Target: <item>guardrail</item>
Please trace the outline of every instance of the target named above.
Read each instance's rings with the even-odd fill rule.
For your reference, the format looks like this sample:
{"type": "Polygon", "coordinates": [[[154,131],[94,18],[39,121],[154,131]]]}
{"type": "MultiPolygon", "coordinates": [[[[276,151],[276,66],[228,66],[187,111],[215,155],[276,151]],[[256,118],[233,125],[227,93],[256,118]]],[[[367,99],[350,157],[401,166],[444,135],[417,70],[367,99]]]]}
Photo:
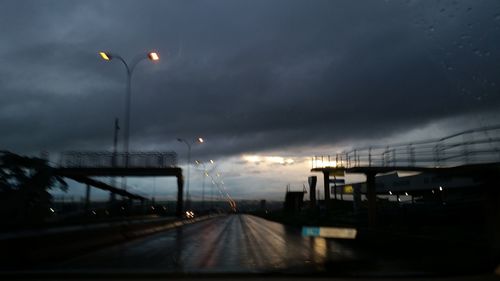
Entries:
{"type": "Polygon", "coordinates": [[[354,149],[333,155],[312,156],[312,168],[338,167],[343,168],[367,167],[450,167],[471,164],[479,164],[500,162],[500,125],[498,125],[464,131],[438,139],[434,139],[415,142],[386,145],[380,145],[354,149]]]}
{"type": "Polygon", "coordinates": [[[121,152],[117,153],[109,152],[89,152],[69,151],[62,153],[59,165],[62,168],[119,168],[123,167],[134,168],[162,168],[177,167],[177,154],[174,152],[139,152],[125,153],[121,152]]]}
{"type": "Polygon", "coordinates": [[[46,262],[61,261],[74,256],[93,249],[97,249],[118,243],[127,241],[130,239],[144,236],[164,231],[223,215],[220,214],[215,214],[193,218],[195,219],[175,219],[167,218],[125,221],[87,225],[63,227],[51,229],[32,230],[9,233],[3,233],[0,237],[0,260],[3,269],[17,268],[21,265],[28,268],[33,265],[38,265],[46,262]]]}

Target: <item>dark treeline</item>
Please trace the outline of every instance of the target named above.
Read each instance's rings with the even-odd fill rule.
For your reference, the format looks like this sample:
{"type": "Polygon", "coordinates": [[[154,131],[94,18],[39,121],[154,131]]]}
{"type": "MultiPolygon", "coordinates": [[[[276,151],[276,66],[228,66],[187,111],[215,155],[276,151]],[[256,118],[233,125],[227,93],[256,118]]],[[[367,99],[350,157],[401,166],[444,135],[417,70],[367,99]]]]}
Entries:
{"type": "Polygon", "coordinates": [[[35,226],[43,223],[51,214],[50,208],[52,199],[49,190],[55,188],[59,188],[63,190],[67,190],[67,185],[63,179],[54,174],[54,170],[49,166],[47,160],[39,158],[22,156],[6,151],[0,151],[0,218],[2,222],[0,228],[7,229],[35,226]]]}

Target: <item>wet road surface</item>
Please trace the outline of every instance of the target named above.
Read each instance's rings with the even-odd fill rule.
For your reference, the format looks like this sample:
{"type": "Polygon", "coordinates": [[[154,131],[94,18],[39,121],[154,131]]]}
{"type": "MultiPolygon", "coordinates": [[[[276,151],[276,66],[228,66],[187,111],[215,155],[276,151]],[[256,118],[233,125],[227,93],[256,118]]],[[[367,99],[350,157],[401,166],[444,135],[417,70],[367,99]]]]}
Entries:
{"type": "Polygon", "coordinates": [[[336,262],[353,260],[357,258],[353,250],[335,241],[322,238],[301,237],[300,229],[286,227],[281,224],[269,221],[251,215],[230,215],[199,222],[106,248],[53,265],[51,269],[61,270],[110,271],[127,271],[194,272],[297,272],[322,270],[326,263],[331,264],[336,262]]]}

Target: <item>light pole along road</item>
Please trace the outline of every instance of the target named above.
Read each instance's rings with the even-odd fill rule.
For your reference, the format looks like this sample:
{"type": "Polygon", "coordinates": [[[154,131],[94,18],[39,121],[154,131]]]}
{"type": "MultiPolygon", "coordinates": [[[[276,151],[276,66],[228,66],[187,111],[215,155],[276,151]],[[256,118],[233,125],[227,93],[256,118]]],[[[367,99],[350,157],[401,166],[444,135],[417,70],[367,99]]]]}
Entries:
{"type": "Polygon", "coordinates": [[[202,166],[203,167],[202,184],[202,208],[201,206],[202,211],[205,211],[205,177],[209,176],[208,173],[208,171],[206,165],[207,164],[209,163],[213,165],[215,162],[212,160],[210,160],[206,163],[199,160],[196,160],[195,162],[198,166],[202,166]]]}
{"type": "Polygon", "coordinates": [[[177,138],[177,141],[181,142],[187,145],[188,150],[187,161],[187,175],[186,194],[186,200],[185,198],[186,204],[186,209],[190,208],[189,203],[190,203],[189,198],[189,189],[190,175],[191,155],[191,145],[195,143],[204,143],[204,139],[200,137],[195,140],[190,142],[182,138],[177,138]]]}
{"type": "Polygon", "coordinates": [[[127,77],[126,93],[125,116],[124,139],[125,164],[125,167],[128,167],[129,157],[128,158],[129,150],[130,126],[131,95],[131,85],[132,75],[134,70],[138,63],[143,60],[148,59],[154,62],[159,61],[159,57],[158,53],[154,52],[150,52],[146,54],[141,54],[137,56],[132,60],[130,66],[120,55],[107,52],[99,52],[99,54],[103,60],[108,61],[115,59],[117,59],[122,62],[126,69],[127,77]]]}

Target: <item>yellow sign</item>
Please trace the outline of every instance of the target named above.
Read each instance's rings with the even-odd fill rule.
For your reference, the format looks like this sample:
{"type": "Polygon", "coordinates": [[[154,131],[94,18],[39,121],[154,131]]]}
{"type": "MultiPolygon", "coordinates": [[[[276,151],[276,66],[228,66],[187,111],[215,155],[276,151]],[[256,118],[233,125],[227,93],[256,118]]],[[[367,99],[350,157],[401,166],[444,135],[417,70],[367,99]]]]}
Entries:
{"type": "Polygon", "coordinates": [[[357,230],[352,228],[346,228],[326,227],[320,227],[319,236],[327,238],[334,238],[351,239],[355,239],[357,234],[357,230]]]}
{"type": "Polygon", "coordinates": [[[302,231],[302,235],[305,236],[321,237],[328,238],[353,239],[355,239],[357,235],[357,229],[351,228],[326,227],[303,227],[302,231]]]}
{"type": "Polygon", "coordinates": [[[343,188],[343,193],[346,194],[353,194],[353,186],[351,185],[345,185],[343,188]]]}

